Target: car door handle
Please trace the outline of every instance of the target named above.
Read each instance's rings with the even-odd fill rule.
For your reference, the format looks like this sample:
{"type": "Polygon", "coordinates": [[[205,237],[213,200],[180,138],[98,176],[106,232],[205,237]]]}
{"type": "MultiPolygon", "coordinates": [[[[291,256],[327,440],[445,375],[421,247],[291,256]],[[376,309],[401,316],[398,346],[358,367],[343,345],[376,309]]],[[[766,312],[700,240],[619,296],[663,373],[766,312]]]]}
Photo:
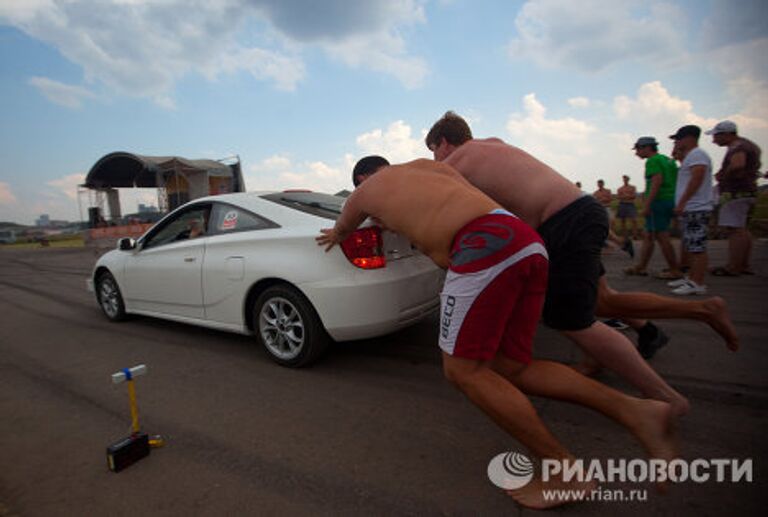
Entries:
{"type": "Polygon", "coordinates": [[[183,259],[185,260],[183,261],[188,262],[195,262],[196,258],[194,257],[187,257],[183,259]]]}

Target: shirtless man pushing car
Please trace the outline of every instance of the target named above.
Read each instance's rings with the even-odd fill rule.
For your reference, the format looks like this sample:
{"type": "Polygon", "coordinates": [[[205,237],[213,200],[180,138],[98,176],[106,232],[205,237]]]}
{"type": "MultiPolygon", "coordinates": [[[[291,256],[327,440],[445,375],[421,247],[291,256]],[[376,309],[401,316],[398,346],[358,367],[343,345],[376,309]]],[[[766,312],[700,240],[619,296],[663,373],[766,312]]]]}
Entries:
{"type": "MultiPolygon", "coordinates": [[[[366,218],[371,217],[389,229],[406,237],[439,266],[448,270],[442,295],[439,341],[445,376],[476,405],[538,458],[573,459],[572,455],[547,429],[524,393],[572,402],[590,407],[621,423],[638,439],[652,457],[671,460],[676,454],[671,428],[673,410],[668,402],[630,397],[590,379],[560,363],[531,359],[531,347],[546,291],[548,260],[542,241],[531,227],[470,184],[449,166],[429,160],[419,160],[405,164],[380,168],[366,178],[348,199],[334,227],[322,230],[316,241],[328,251],[345,240],[366,218]]],[[[544,499],[543,490],[592,489],[592,482],[535,479],[530,484],[509,493],[517,502],[530,508],[548,508],[569,501],[544,499]]]]}

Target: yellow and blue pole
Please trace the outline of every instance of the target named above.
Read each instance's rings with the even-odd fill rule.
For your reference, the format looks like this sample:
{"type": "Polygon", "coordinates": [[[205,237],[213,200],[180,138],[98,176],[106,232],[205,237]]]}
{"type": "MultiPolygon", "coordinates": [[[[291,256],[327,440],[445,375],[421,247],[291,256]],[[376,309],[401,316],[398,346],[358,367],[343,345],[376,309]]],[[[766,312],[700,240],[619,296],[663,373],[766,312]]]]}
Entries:
{"type": "MultiPolygon", "coordinates": [[[[147,366],[142,364],[129,368],[125,368],[118,372],[113,374],[112,379],[113,383],[118,384],[123,382],[127,383],[132,424],[132,435],[137,435],[140,431],[138,409],[134,381],[134,377],[147,374],[147,366]]],[[[165,444],[161,436],[157,435],[149,438],[149,444],[153,447],[160,447],[165,444]]]]}

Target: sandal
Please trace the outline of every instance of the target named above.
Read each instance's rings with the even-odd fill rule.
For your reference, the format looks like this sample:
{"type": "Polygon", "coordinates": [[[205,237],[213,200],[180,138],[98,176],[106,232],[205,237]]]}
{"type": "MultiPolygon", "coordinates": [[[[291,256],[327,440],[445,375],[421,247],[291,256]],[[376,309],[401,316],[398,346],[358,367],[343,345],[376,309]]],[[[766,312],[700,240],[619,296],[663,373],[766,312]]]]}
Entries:
{"type": "Polygon", "coordinates": [[[636,266],[629,266],[623,270],[624,274],[631,276],[647,276],[648,274],[646,270],[641,269],[636,266]]]}
{"type": "Polygon", "coordinates": [[[726,277],[735,277],[740,275],[737,273],[733,273],[724,267],[720,266],[712,269],[710,272],[713,276],[726,277]]]}

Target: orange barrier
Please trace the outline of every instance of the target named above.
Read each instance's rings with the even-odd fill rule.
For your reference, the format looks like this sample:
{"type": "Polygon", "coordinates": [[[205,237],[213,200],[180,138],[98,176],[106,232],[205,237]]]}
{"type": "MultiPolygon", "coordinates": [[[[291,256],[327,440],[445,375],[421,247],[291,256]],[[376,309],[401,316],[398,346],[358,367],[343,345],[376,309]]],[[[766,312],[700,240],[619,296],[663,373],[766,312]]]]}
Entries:
{"type": "Polygon", "coordinates": [[[131,237],[135,238],[141,236],[148,229],[153,226],[153,223],[144,223],[140,224],[135,224],[120,226],[111,226],[88,229],[88,236],[90,240],[95,240],[109,238],[114,238],[131,237]]]}

